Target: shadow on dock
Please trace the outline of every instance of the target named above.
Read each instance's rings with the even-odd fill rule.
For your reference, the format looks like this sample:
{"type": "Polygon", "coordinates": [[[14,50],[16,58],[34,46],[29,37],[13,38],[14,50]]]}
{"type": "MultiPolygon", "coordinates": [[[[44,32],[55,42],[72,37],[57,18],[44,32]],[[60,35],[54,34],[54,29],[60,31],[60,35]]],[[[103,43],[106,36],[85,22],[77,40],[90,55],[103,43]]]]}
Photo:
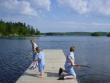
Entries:
{"type": "Polygon", "coordinates": [[[25,72],[23,75],[26,76],[24,75],[29,76],[38,77],[38,74],[33,74],[25,72]]]}
{"type": "Polygon", "coordinates": [[[58,73],[49,72],[45,72],[47,75],[47,77],[58,77],[58,73]]]}
{"type": "MultiPolygon", "coordinates": [[[[58,77],[58,73],[49,72],[45,72],[46,77],[58,77]]],[[[34,74],[25,72],[23,75],[29,76],[38,77],[40,75],[38,74],[34,74]]]]}

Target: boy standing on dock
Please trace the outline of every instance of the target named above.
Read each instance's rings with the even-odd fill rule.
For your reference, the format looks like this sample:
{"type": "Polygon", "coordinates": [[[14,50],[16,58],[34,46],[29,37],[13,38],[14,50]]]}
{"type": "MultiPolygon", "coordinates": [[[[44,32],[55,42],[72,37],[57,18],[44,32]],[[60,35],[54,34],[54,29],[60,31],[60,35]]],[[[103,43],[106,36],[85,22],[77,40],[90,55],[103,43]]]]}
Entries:
{"type": "Polygon", "coordinates": [[[35,60],[36,50],[36,48],[39,46],[33,41],[35,40],[31,40],[32,48],[33,56],[32,54],[33,61],[31,66],[30,69],[35,69],[37,65],[37,61],[35,60]]]}
{"type": "Polygon", "coordinates": [[[38,70],[40,73],[39,77],[42,78],[44,77],[44,73],[45,63],[45,54],[41,51],[39,47],[37,47],[36,50],[37,54],[36,55],[38,63],[38,70]]]}

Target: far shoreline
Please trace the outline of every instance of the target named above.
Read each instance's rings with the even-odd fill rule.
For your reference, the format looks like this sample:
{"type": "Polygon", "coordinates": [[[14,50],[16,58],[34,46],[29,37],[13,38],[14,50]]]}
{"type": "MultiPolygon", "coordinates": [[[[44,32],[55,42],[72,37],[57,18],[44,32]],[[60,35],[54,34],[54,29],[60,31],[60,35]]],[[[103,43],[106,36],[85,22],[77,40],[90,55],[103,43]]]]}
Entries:
{"type": "Polygon", "coordinates": [[[1,36],[0,39],[33,39],[34,38],[42,36],[40,35],[35,35],[33,36],[1,36]]]}
{"type": "Polygon", "coordinates": [[[107,36],[97,36],[85,35],[38,35],[34,36],[13,36],[9,37],[8,35],[8,37],[6,36],[0,37],[0,39],[33,39],[41,37],[55,37],[53,36],[58,37],[68,37],[72,36],[73,37],[97,37],[97,38],[102,37],[106,37],[110,38],[107,36]]]}
{"type": "Polygon", "coordinates": [[[3,36],[5,35],[2,36],[1,34],[0,39],[32,39],[37,37],[48,36],[77,36],[78,38],[78,36],[82,37],[85,36],[98,37],[110,37],[110,32],[50,32],[46,33],[41,33],[37,35],[12,35],[14,34],[3,36]]]}

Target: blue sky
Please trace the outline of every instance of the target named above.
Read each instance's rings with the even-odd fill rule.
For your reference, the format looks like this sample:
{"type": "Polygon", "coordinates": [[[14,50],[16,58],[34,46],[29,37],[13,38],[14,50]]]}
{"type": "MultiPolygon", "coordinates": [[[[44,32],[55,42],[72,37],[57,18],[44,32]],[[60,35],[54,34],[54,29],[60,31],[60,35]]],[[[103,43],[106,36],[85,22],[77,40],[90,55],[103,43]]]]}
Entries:
{"type": "Polygon", "coordinates": [[[0,0],[0,19],[2,19],[6,21],[11,21],[16,22],[21,21],[19,22],[24,22],[33,26],[36,28],[37,28],[42,32],[72,32],[81,31],[86,32],[101,31],[105,31],[110,32],[110,0],[0,0]]]}

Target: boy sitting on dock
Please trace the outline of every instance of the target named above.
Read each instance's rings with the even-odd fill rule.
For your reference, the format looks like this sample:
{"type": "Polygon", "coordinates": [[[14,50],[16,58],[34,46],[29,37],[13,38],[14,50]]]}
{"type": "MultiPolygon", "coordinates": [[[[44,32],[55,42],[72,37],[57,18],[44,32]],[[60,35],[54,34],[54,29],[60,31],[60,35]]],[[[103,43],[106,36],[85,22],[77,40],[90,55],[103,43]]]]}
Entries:
{"type": "Polygon", "coordinates": [[[65,66],[65,70],[61,68],[59,70],[59,79],[58,80],[71,79],[75,79],[76,78],[76,74],[73,67],[75,65],[74,61],[75,63],[74,58],[74,47],[70,47],[70,51],[69,55],[66,56],[65,66]]]}

